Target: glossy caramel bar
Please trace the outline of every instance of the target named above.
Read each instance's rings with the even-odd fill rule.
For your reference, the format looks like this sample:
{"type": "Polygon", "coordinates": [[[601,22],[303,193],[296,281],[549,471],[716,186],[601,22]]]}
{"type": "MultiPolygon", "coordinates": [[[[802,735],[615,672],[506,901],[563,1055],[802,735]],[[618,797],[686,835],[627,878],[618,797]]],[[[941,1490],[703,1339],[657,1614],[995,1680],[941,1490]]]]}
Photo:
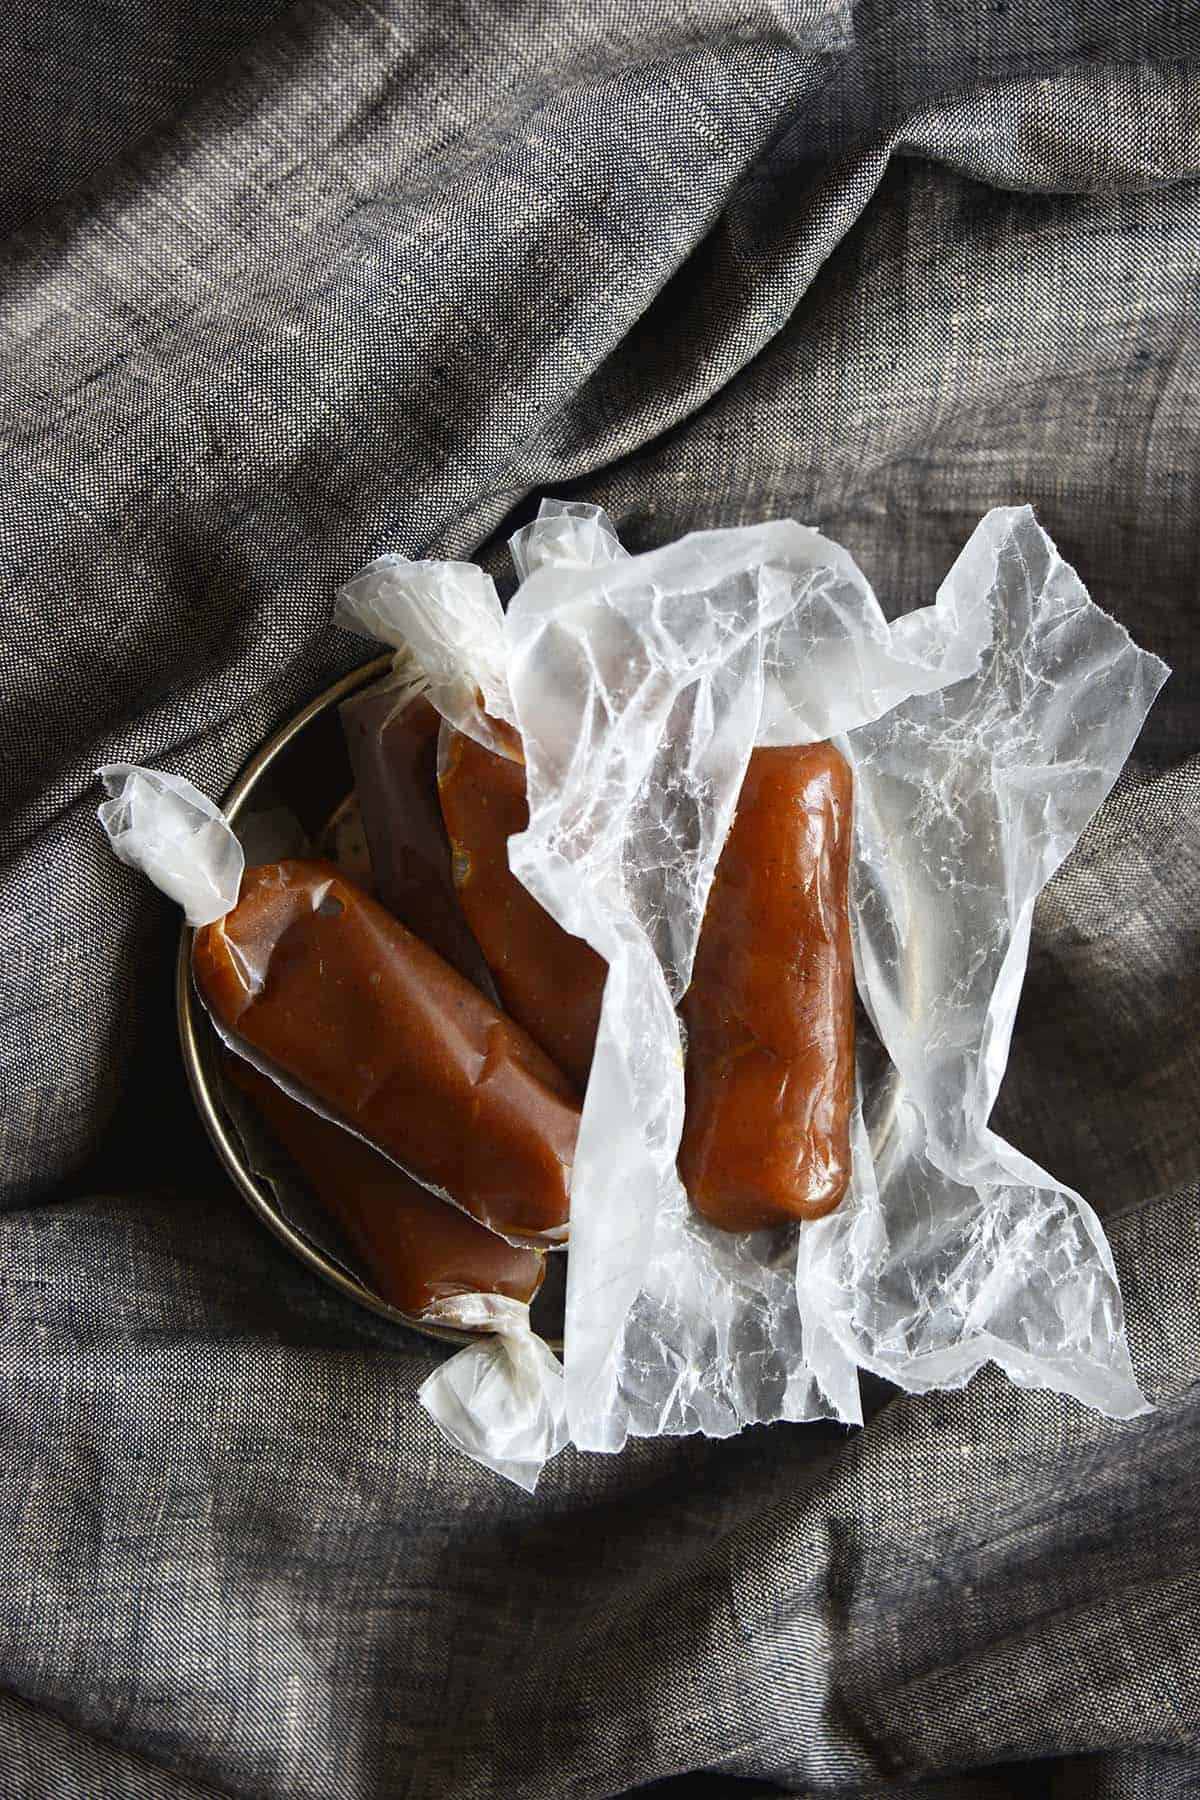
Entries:
{"type": "Polygon", "coordinates": [[[441,717],[423,693],[403,695],[383,685],[353,695],[338,708],[371,862],[373,891],[382,903],[405,925],[485,993],[494,993],[486,963],[459,905],[451,875],[451,852],[437,794],[437,752],[441,717]]]}
{"type": "Polygon", "coordinates": [[[534,1041],[449,965],[329,862],[290,860],[246,870],[238,905],[222,919],[196,932],[192,968],[198,991],[218,1025],[248,1057],[358,1133],[425,1185],[442,1193],[480,1222],[517,1241],[546,1244],[565,1239],[578,1107],[569,1083],[534,1041]]]}
{"type": "Polygon", "coordinates": [[[414,1319],[436,1317],[439,1302],[466,1294],[491,1293],[528,1303],[539,1290],[545,1258],[534,1250],[515,1247],[423,1188],[365,1142],[291,1097],[239,1056],[225,1058],[226,1073],[249,1098],[320,1204],[339,1224],[370,1286],[383,1300],[414,1319]]]}
{"type": "Polygon", "coordinates": [[[508,839],[528,826],[524,765],[494,753],[460,732],[449,729],[439,779],[441,807],[452,849],[452,869],[461,907],[488,964],[502,1004],[582,1091],[589,1076],[608,965],[585,941],[562,930],[509,869],[508,839]]]}
{"type": "Polygon", "coordinates": [[[854,984],[848,905],[852,795],[850,769],[831,744],[754,750],[711,889],[690,984],[680,1008],[688,1030],[685,1124],[678,1167],[693,1207],[712,1223],[732,1231],[755,1230],[790,1220],[818,1218],[834,1209],[845,1192],[850,1170],[849,1132],[854,1084],[854,984]]]}

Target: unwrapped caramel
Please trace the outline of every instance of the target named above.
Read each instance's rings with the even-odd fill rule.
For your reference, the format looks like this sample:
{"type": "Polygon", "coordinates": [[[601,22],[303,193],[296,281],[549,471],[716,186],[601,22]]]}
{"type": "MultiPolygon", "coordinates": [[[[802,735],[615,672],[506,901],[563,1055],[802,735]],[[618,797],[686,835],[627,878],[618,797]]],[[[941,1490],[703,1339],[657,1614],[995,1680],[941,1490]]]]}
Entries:
{"type": "Polygon", "coordinates": [[[540,1286],[546,1260],[536,1251],[514,1246],[422,1187],[371,1146],[293,1098],[242,1058],[229,1054],[225,1064],[231,1080],[247,1095],[318,1201],[341,1228],[370,1286],[383,1300],[415,1320],[435,1320],[444,1302],[466,1294],[497,1294],[528,1304],[540,1286]]]}
{"type": "Polygon", "coordinates": [[[462,909],[488,964],[503,1005],[582,1091],[587,1086],[608,965],[584,940],[565,932],[509,869],[508,839],[528,826],[524,763],[499,755],[447,725],[439,775],[441,807],[452,849],[452,872],[462,909]]]}
{"type": "Polygon", "coordinates": [[[570,1174],[579,1114],[571,1085],[530,1036],[332,864],[313,860],[289,860],[246,870],[237,906],[195,934],[192,966],[198,990],[222,1034],[252,1062],[341,1124],[350,1127],[424,1185],[443,1195],[484,1224],[515,1241],[545,1245],[566,1237],[570,1174]]]}
{"type": "Polygon", "coordinates": [[[689,988],[680,1007],[687,1027],[686,1114],[678,1167],[692,1204],[706,1219],[730,1231],[754,1230],[792,1219],[813,1219],[833,1210],[845,1192],[850,1170],[849,1134],[854,1084],[854,983],[848,905],[852,792],[850,770],[831,744],[796,748],[758,748],[752,754],[734,818],[711,887],[689,988]]]}

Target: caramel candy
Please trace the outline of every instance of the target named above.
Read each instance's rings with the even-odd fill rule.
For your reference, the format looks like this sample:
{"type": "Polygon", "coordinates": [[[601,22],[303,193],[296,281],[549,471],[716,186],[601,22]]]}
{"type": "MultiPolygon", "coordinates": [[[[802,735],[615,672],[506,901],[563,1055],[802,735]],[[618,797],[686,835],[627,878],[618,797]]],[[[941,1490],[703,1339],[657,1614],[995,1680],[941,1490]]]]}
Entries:
{"type": "Polygon", "coordinates": [[[436,1319],[441,1302],[466,1294],[498,1294],[529,1304],[541,1284],[546,1261],[538,1252],[514,1246],[429,1192],[363,1141],[292,1098],[243,1059],[230,1055],[225,1060],[228,1076],[249,1098],[320,1204],[339,1224],[369,1284],[383,1300],[414,1319],[436,1319]]]}
{"type": "Polygon", "coordinates": [[[390,912],[489,996],[495,996],[487,965],[458,904],[451,875],[450,848],[437,794],[437,759],[440,716],[423,693],[403,693],[384,685],[351,696],[339,709],[371,864],[373,890],[390,912]]]}
{"type": "Polygon", "coordinates": [[[788,1220],[818,1218],[834,1209],[845,1193],[850,1171],[849,1133],[854,1083],[854,983],[848,907],[852,790],[849,768],[831,744],[797,748],[758,748],[750,759],[736,814],[711,886],[691,984],[680,1007],[688,1030],[685,1127],[677,1166],[694,1208],[712,1223],[731,1231],[759,1230],[788,1220]]]}
{"type": "Polygon", "coordinates": [[[296,859],[246,870],[238,903],[224,918],[196,932],[192,967],[198,991],[218,1026],[248,1060],[375,1146],[420,1182],[447,1197],[481,1223],[517,1242],[560,1243],[566,1236],[569,1184],[579,1113],[569,1082],[527,1034],[331,863],[296,859]]]}
{"type": "Polygon", "coordinates": [[[447,726],[439,783],[441,806],[453,851],[452,870],[462,908],[492,973],[501,1003],[582,1091],[586,1087],[599,1021],[607,964],[585,941],[562,930],[510,870],[507,840],[528,826],[524,765],[489,750],[447,726]]]}

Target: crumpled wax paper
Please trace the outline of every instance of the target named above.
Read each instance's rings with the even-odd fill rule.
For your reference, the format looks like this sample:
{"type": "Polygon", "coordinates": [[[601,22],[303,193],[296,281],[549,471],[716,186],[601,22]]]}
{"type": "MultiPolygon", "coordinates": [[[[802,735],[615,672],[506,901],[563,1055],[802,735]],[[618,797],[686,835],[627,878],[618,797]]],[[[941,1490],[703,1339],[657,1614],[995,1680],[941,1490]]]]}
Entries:
{"type": "Polygon", "coordinates": [[[459,562],[414,561],[390,554],[373,563],[339,593],[333,621],[344,630],[389,646],[395,653],[393,676],[400,704],[422,689],[445,719],[487,747],[504,753],[504,736],[494,725],[514,724],[506,675],[507,651],[503,611],[492,578],[476,565],[459,562]],[[404,596],[401,631],[391,597],[400,591],[404,596]]]}
{"type": "Polygon", "coordinates": [[[630,1434],[697,1431],[721,1436],[758,1420],[861,1416],[855,1368],[871,1367],[910,1389],[960,1383],[991,1357],[1018,1379],[1070,1392],[1117,1416],[1138,1410],[1111,1256],[1092,1210],[986,1129],[1005,1062],[1027,951],[1033,900],[1114,781],[1166,671],[1093,604],[1027,509],[1000,509],[984,519],[932,604],[888,624],[865,579],[845,550],[792,521],[696,535],[642,556],[626,557],[602,513],[548,502],[512,546],[522,583],[505,616],[486,577],[468,622],[458,594],[461,565],[375,563],[346,590],[342,620],[396,645],[433,638],[448,719],[490,743],[488,688],[473,659],[481,641],[497,717],[519,725],[527,757],[530,828],[509,844],[513,870],[556,918],[603,954],[611,966],[574,1169],[565,1346],[566,1411],[570,1437],[582,1447],[616,1451],[630,1434]],[[728,1236],[692,1215],[674,1169],[683,1115],[683,1047],[674,1006],[686,987],[710,882],[753,745],[838,739],[857,778],[852,903],[859,990],[894,1067],[867,1095],[876,1144],[858,1112],[851,1192],[831,1218],[786,1232],[728,1236]]]}
{"type": "Polygon", "coordinates": [[[458,1296],[444,1303],[436,1315],[441,1322],[486,1333],[437,1367],[418,1390],[418,1398],[446,1438],[469,1457],[533,1493],[544,1464],[569,1442],[561,1364],[546,1343],[529,1327],[529,1308],[499,1295],[458,1296]]]}
{"type": "Polygon", "coordinates": [[[628,1436],[697,1431],[718,1436],[773,1419],[862,1418],[854,1362],[828,1330],[801,1314],[795,1280],[797,1231],[727,1235],[692,1213],[674,1167],[683,1118],[683,1055],[675,1006],[687,985],[711,879],[754,744],[816,741],[879,716],[901,700],[971,673],[988,642],[989,620],[982,596],[955,593],[890,628],[864,577],[845,551],[807,528],[785,521],[732,531],[710,532],[573,577],[562,565],[545,565],[521,587],[508,612],[510,688],[527,755],[530,827],[509,846],[513,869],[549,910],[606,956],[611,971],[575,1161],[567,1292],[565,1381],[571,1435],[582,1447],[615,1450],[628,1436]]]}
{"type": "Polygon", "coordinates": [[[851,906],[858,989],[894,1066],[872,1159],[860,1128],[855,1162],[862,1175],[840,1210],[802,1231],[797,1271],[801,1313],[861,1364],[911,1390],[960,1386],[990,1358],[1021,1384],[1053,1388],[1117,1418],[1148,1410],[1133,1377],[1113,1259],[1093,1209],[987,1127],[1007,1061],[1027,958],[1034,901],[1110,790],[1169,671],[1096,606],[1027,507],[989,512],[963,551],[942,589],[989,596],[993,646],[976,676],[934,694],[913,698],[841,743],[854,772],[856,817],[851,906]]]}
{"type": "Polygon", "coordinates": [[[118,860],[143,872],[163,892],[183,908],[188,925],[199,927],[221,919],[237,900],[244,867],[243,848],[216,805],[183,777],[122,763],[103,766],[97,773],[109,796],[96,813],[118,860]]]}

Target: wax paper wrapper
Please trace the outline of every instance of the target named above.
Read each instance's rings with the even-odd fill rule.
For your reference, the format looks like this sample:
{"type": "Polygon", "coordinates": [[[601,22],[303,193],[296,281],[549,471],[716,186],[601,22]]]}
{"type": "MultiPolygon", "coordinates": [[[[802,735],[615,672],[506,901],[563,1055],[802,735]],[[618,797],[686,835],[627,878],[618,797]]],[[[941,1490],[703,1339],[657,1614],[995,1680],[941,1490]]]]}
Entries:
{"type": "Polygon", "coordinates": [[[1018,1379],[1072,1392],[1115,1415],[1138,1411],[1111,1257],[1091,1209],[986,1130],[1015,1018],[1034,898],[1114,781],[1166,671],[1088,600],[1026,508],[987,516],[931,605],[888,624],[868,584],[845,550],[792,521],[694,536],[639,557],[626,557],[602,514],[548,504],[512,546],[522,583],[505,616],[489,582],[473,589],[477,617],[468,625],[457,599],[438,609],[439,566],[383,559],[351,584],[349,604],[399,642],[434,633],[453,724],[494,745],[493,715],[520,728],[527,762],[530,829],[509,843],[513,869],[548,910],[605,956],[611,969],[574,1169],[565,1346],[566,1417],[577,1445],[615,1451],[630,1433],[730,1432],[767,1419],[860,1418],[856,1364],[912,1388],[959,1383],[991,1357],[1018,1379]],[[752,747],[838,738],[857,776],[852,904],[859,990],[893,1066],[867,1095],[877,1143],[857,1116],[852,1190],[831,1218],[786,1232],[728,1236],[692,1216],[674,1170],[683,1114],[683,1048],[674,1006],[686,987],[709,886],[752,747]],[[483,641],[492,698],[472,658],[483,641]]]}
{"type": "Polygon", "coordinates": [[[236,903],[245,863],[243,848],[217,806],[184,778],[127,764],[114,764],[97,771],[108,795],[96,814],[119,861],[144,872],[154,885],[183,908],[188,925],[199,927],[217,921],[236,903]]]}
{"type": "Polygon", "coordinates": [[[552,1350],[529,1327],[528,1309],[497,1296],[480,1296],[477,1309],[468,1296],[457,1299],[445,1322],[489,1333],[445,1362],[422,1384],[417,1396],[444,1436],[466,1455],[532,1493],[545,1463],[569,1442],[562,1368],[552,1350]]]}
{"type": "Polygon", "coordinates": [[[513,869],[566,928],[588,939],[610,965],[597,1053],[586,1098],[573,1180],[565,1361],[569,1416],[575,1442],[615,1449],[629,1430],[732,1432],[757,1419],[861,1416],[854,1362],[824,1328],[805,1328],[795,1294],[795,1233],[729,1237],[692,1216],[673,1169],[683,1113],[682,1051],[674,1007],[686,984],[709,883],[755,738],[791,741],[797,707],[807,707],[807,741],[873,718],[914,691],[927,691],[974,669],[989,637],[985,602],[959,608],[956,597],[891,629],[850,556],[818,534],[789,523],[698,536],[645,557],[626,558],[602,514],[547,505],[514,545],[514,560],[527,576],[505,617],[493,587],[473,590],[479,613],[467,619],[457,565],[446,565],[447,607],[433,612],[439,566],[383,558],[343,594],[340,616],[396,645],[426,642],[434,619],[442,625],[437,667],[460,669],[448,691],[477,695],[476,706],[446,709],[452,724],[496,747],[472,661],[474,642],[484,640],[503,719],[519,724],[526,756],[530,830],[509,844],[513,869]],[[622,1361],[629,1380],[595,1391],[596,1372],[625,1328],[654,1347],[622,1361]]]}
{"type": "MultiPolygon", "coordinates": [[[[444,1434],[478,1460],[531,1490],[542,1466],[565,1442],[565,1411],[561,1365],[531,1325],[529,1306],[505,1296],[480,1292],[443,1297],[421,1315],[423,1319],[478,1334],[477,1341],[452,1364],[449,1379],[435,1379],[425,1404],[444,1434]],[[475,1419],[468,1403],[473,1393],[477,1400],[475,1419]]],[[[218,807],[184,777],[122,763],[98,771],[108,795],[97,815],[119,860],[139,870],[183,908],[189,925],[202,926],[223,917],[236,905],[244,866],[308,848],[289,813],[249,819],[245,847],[218,807]]],[[[278,1201],[304,1232],[350,1268],[341,1234],[298,1189],[288,1163],[248,1104],[225,1093],[224,1100],[249,1165],[272,1187],[278,1201]]],[[[213,1018],[214,1028],[230,1053],[244,1058],[296,1100],[329,1118],[315,1098],[281,1076],[213,1018]]]]}
{"type": "Polygon", "coordinates": [[[424,691],[445,719],[482,743],[503,753],[506,746],[504,728],[514,724],[506,673],[507,651],[504,616],[492,578],[475,565],[461,562],[414,561],[389,554],[368,567],[339,593],[334,619],[342,629],[393,648],[407,691],[424,691]]]}
{"type": "Polygon", "coordinates": [[[629,1435],[693,1432],[727,1436],[751,1422],[862,1417],[854,1359],[820,1319],[801,1311],[795,1279],[798,1230],[727,1235],[692,1213],[674,1167],[683,1121],[683,1049],[675,1006],[687,986],[711,879],[754,745],[816,741],[874,720],[914,693],[928,693],[973,672],[989,642],[990,622],[985,596],[955,590],[891,628],[853,558],[814,530],[781,521],[741,530],[699,533],[655,552],[572,570],[565,559],[545,558],[522,585],[507,612],[509,688],[528,764],[529,829],[509,844],[513,869],[549,910],[606,956],[611,971],[575,1161],[567,1290],[565,1375],[571,1436],[581,1447],[617,1450],[629,1435]]]}
{"type": "Polygon", "coordinates": [[[990,1358],[1019,1383],[1056,1389],[1116,1418],[1147,1410],[1132,1373],[1113,1258],[1091,1206],[991,1131],[988,1122],[1004,1072],[1026,964],[1035,899],[1113,785],[1168,670],[1095,605],[1028,509],[997,509],[982,521],[947,578],[946,589],[988,595],[993,621],[992,648],[975,678],[907,702],[842,742],[854,773],[856,821],[850,904],[859,990],[895,1071],[875,1100],[874,1158],[860,1133],[855,1163],[862,1175],[840,1210],[801,1233],[797,1277],[802,1316],[828,1331],[860,1364],[912,1390],[960,1386],[990,1358]]]}

